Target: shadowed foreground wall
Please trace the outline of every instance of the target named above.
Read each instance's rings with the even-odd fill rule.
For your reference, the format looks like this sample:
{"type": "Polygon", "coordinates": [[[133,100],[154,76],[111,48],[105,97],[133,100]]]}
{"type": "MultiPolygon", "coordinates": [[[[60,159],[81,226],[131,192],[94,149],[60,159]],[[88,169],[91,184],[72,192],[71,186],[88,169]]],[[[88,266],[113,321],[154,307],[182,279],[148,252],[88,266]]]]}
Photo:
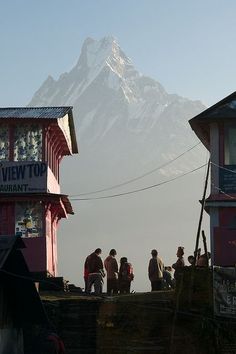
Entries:
{"type": "Polygon", "coordinates": [[[82,296],[71,293],[43,294],[42,298],[49,317],[56,327],[65,344],[67,354],[146,354],[150,353],[165,354],[236,354],[236,326],[232,321],[216,320],[212,314],[212,307],[211,288],[207,279],[211,278],[211,273],[201,272],[192,285],[191,280],[191,273],[187,272],[182,282],[175,291],[167,291],[148,293],[139,293],[113,297],[96,298],[92,296],[82,296]]]}

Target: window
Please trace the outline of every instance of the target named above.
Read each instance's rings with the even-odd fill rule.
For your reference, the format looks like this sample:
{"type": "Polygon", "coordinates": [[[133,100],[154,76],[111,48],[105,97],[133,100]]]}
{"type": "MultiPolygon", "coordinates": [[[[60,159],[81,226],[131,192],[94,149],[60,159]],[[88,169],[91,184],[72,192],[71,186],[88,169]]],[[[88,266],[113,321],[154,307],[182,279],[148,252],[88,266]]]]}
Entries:
{"type": "Polygon", "coordinates": [[[236,165],[236,126],[227,126],[225,130],[225,141],[224,145],[225,157],[225,165],[236,165]]]}
{"type": "Polygon", "coordinates": [[[26,124],[22,125],[16,125],[14,133],[14,161],[42,161],[42,130],[41,126],[33,124],[26,124]]]}
{"type": "Polygon", "coordinates": [[[8,125],[2,124],[0,126],[0,160],[3,160],[8,161],[9,159],[9,129],[8,125]]]}

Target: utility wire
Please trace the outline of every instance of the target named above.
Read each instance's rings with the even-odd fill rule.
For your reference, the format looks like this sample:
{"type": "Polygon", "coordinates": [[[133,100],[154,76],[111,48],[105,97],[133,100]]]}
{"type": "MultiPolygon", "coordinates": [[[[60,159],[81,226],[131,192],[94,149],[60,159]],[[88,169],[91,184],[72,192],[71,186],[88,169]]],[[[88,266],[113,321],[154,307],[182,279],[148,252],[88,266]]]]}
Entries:
{"type": "MultiPolygon", "coordinates": [[[[231,199],[236,199],[235,197],[227,193],[220,188],[216,186],[214,182],[211,182],[211,186],[212,185],[214,189],[218,190],[218,191],[231,199]]],[[[219,165],[211,161],[211,165],[218,167],[220,169],[226,170],[226,171],[236,174],[236,171],[234,170],[229,169],[225,167],[219,165]]]]}
{"type": "Polygon", "coordinates": [[[222,190],[222,189],[218,187],[213,183],[211,183],[213,187],[214,188],[218,190],[218,191],[231,199],[235,199],[235,197],[229,194],[228,194],[222,190]]]}
{"type": "MultiPolygon", "coordinates": [[[[236,199],[236,197],[229,194],[224,191],[220,188],[216,186],[214,182],[212,182],[211,185],[212,185],[214,189],[218,190],[218,191],[231,199],[236,199]]],[[[219,168],[235,174],[236,174],[236,170],[232,170],[225,167],[219,165],[215,163],[211,162],[211,164],[219,168]]]]}
{"type": "Polygon", "coordinates": [[[201,144],[201,141],[190,148],[173,159],[159,166],[154,169],[147,172],[139,176],[124,182],[113,186],[89,192],[77,194],[78,195],[70,195],[70,197],[77,197],[82,196],[95,194],[111,190],[116,188],[121,187],[136,181],[145,177],[165,167],[178,159],[187,153],[192,150],[196,147],[201,144]]]}
{"type": "Polygon", "coordinates": [[[166,184],[178,179],[203,168],[203,167],[207,165],[205,164],[202,165],[194,169],[168,180],[152,185],[142,188],[126,192],[122,193],[104,196],[99,197],[83,198],[71,198],[71,201],[86,201],[93,200],[106,199],[118,197],[126,195],[132,194],[150,189],[161,186],[161,185],[166,184]]]}
{"type": "Polygon", "coordinates": [[[219,168],[233,173],[236,174],[236,170],[232,170],[225,167],[219,165],[215,163],[211,162],[211,164],[219,168]]]}

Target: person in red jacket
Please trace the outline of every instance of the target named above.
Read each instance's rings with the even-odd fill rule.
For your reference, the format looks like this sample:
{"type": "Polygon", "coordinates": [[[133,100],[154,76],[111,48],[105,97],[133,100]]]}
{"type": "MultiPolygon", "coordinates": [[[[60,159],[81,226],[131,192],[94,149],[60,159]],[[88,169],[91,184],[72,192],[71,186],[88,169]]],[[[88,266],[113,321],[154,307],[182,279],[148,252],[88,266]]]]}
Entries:
{"type": "Polygon", "coordinates": [[[132,264],[128,262],[128,261],[127,257],[122,257],[120,260],[120,266],[118,275],[119,289],[119,293],[121,294],[125,294],[130,293],[131,280],[132,282],[134,278],[134,277],[132,264]]]}
{"type": "Polygon", "coordinates": [[[32,353],[37,354],[64,354],[66,353],[64,344],[62,340],[58,334],[57,333],[54,327],[49,324],[44,328],[43,326],[40,330],[40,331],[33,344],[32,351],[32,353]]]}

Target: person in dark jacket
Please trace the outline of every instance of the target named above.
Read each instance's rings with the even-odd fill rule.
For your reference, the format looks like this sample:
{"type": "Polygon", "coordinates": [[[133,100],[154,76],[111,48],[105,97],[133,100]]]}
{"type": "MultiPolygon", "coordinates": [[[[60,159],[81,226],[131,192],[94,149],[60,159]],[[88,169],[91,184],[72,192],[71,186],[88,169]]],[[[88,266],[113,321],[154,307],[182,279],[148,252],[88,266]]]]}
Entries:
{"type": "Polygon", "coordinates": [[[185,265],[184,257],[184,247],[180,246],[179,246],[176,254],[178,259],[177,260],[172,266],[172,269],[173,267],[175,271],[174,276],[175,279],[178,279],[180,274],[181,274],[185,265]]]}
{"type": "Polygon", "coordinates": [[[170,289],[174,288],[174,279],[172,271],[172,267],[168,266],[166,266],[165,268],[164,266],[163,276],[164,284],[163,284],[165,289],[170,289]]]}
{"type": "Polygon", "coordinates": [[[100,248],[98,248],[91,254],[90,254],[87,260],[88,278],[88,293],[91,293],[92,287],[93,285],[94,287],[94,291],[96,295],[98,295],[102,293],[103,282],[103,278],[105,275],[103,267],[103,262],[100,256],[102,252],[100,248]]]}
{"type": "Polygon", "coordinates": [[[85,293],[88,293],[88,278],[89,276],[88,263],[90,255],[88,257],[87,255],[84,265],[84,281],[85,287],[84,289],[85,293]]]}
{"type": "Polygon", "coordinates": [[[107,293],[108,295],[117,294],[118,292],[118,265],[117,261],[115,257],[117,253],[115,249],[111,249],[108,257],[105,259],[104,264],[105,269],[107,273],[107,293]]]}
{"type": "Polygon", "coordinates": [[[197,261],[197,266],[202,267],[208,267],[209,265],[209,261],[211,257],[211,256],[210,252],[206,252],[208,253],[205,253],[199,256],[198,260],[197,261]]]}
{"type": "Polygon", "coordinates": [[[152,257],[149,262],[148,269],[148,273],[149,279],[151,283],[151,291],[153,291],[162,290],[163,286],[163,277],[164,265],[162,260],[159,256],[158,258],[158,253],[156,249],[153,249],[151,252],[152,257]]]}
{"type": "Polygon", "coordinates": [[[132,264],[128,262],[128,261],[127,257],[122,257],[120,260],[120,264],[118,276],[119,292],[121,294],[125,294],[130,293],[131,280],[132,282],[134,278],[134,277],[132,264]]]}

